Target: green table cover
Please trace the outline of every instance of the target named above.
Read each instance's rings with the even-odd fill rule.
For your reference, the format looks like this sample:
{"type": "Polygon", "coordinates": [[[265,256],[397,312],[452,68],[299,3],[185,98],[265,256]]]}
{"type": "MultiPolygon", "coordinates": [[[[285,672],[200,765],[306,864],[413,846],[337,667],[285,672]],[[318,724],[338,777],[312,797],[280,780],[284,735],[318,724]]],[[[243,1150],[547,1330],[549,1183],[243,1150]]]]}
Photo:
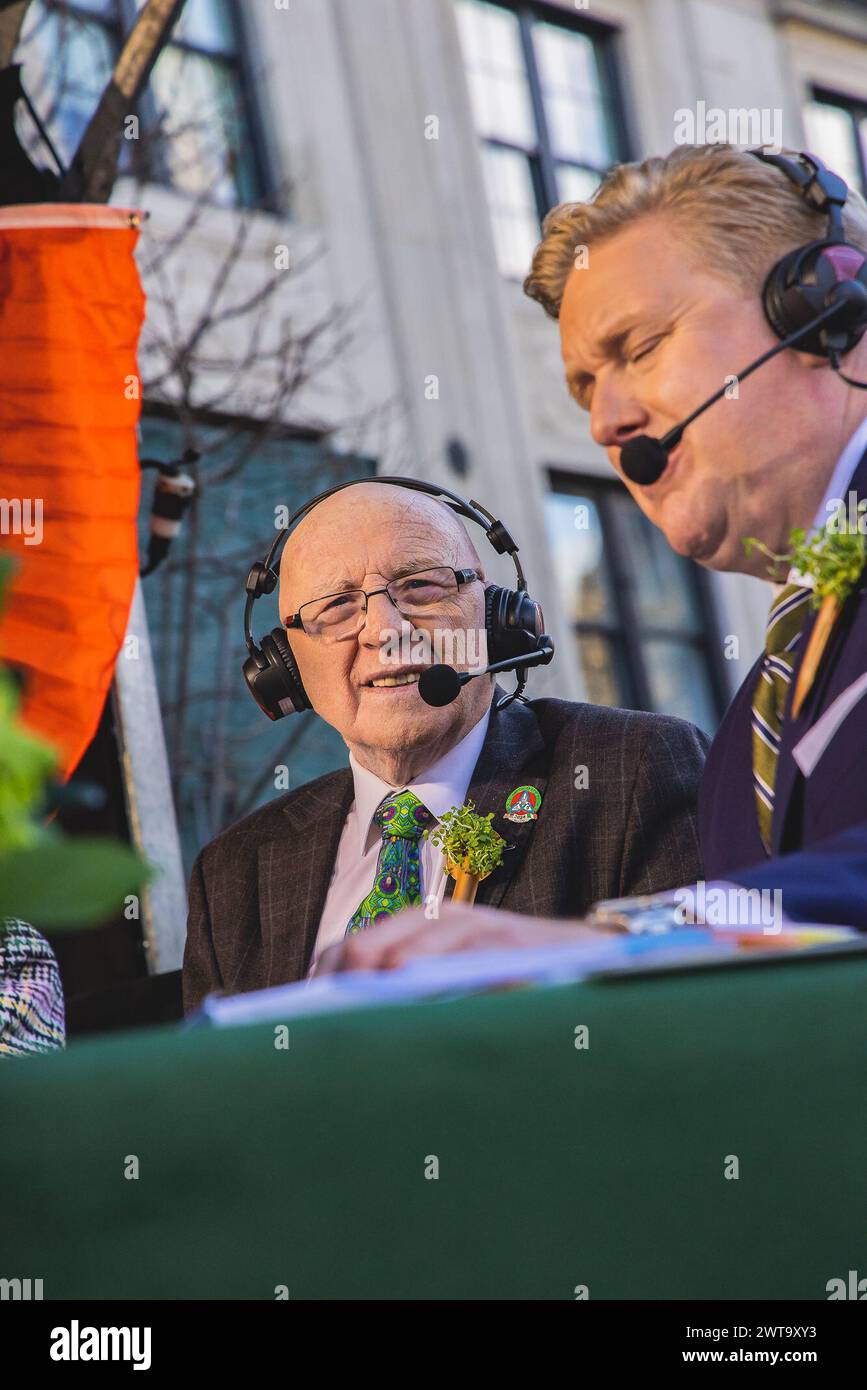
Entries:
{"type": "Polygon", "coordinates": [[[226,1030],[161,1028],[71,1044],[65,1054],[8,1062],[0,1068],[2,1219],[0,1275],[44,1279],[44,1298],[273,1298],[282,1285],[291,1299],[421,1298],[572,1299],[583,1284],[592,1299],[825,1299],[827,1281],[866,1268],[865,957],[850,956],[505,992],[460,1000],[299,1019],[288,1024],[288,1048],[277,1048],[272,1024],[226,1030]],[[587,1026],[589,1047],[576,1047],[576,1028],[587,1026]]]}

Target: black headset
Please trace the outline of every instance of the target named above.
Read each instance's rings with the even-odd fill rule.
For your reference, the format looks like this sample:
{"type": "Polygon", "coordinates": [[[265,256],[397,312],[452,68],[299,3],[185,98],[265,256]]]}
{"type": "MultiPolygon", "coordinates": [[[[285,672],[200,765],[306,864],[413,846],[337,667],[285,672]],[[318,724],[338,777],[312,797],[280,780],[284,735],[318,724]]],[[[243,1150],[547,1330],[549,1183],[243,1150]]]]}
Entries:
{"type": "MultiPolygon", "coordinates": [[[[867,253],[846,241],[842,214],[849,192],[846,183],[809,152],[799,152],[795,160],[757,147],[745,152],[780,169],[797,188],[813,210],[828,215],[827,234],[787,253],[772,266],[764,281],[761,294],[765,318],[780,341],[741,370],[737,378],[742,381],[780,352],[791,348],[827,358],[839,377],[852,387],[867,390],[867,383],[846,375],[840,367],[839,357],[854,348],[867,329],[867,253]]],[[[620,469],[632,483],[649,487],[661,477],[686,428],[727,393],[728,377],[726,383],[660,438],[643,434],[630,437],[620,449],[620,469]]]]}
{"type": "Polygon", "coordinates": [[[829,218],[825,236],[790,251],[772,266],[762,288],[762,301],[767,320],[779,338],[784,339],[824,312],[832,301],[848,300],[847,309],[835,315],[831,322],[800,338],[797,350],[829,358],[836,369],[838,357],[854,348],[867,329],[867,253],[846,241],[842,213],[849,191],[845,180],[827,168],[816,155],[799,151],[796,160],[755,148],[748,153],[780,169],[795,184],[810,207],[829,218]]]}
{"type": "Polygon", "coordinates": [[[436,497],[461,516],[481,526],[497,554],[508,554],[516,568],[517,590],[489,584],[485,591],[485,623],[489,664],[503,660],[515,660],[518,677],[517,690],[499,698],[495,707],[499,710],[521,694],[527,679],[517,660],[538,650],[545,629],[541,605],[529,596],[518,554],[518,547],[502,523],[476,501],[469,502],[445,488],[417,480],[391,476],[357,478],[325,490],[299,508],[275,538],[264,560],[253,565],[246,580],[247,597],[244,615],[244,635],[249,654],[243,664],[244,678],[257,704],[272,721],[312,707],[283,627],[276,627],[257,644],[252,636],[251,617],[253,604],[260,596],[274,592],[280,574],[274,567],[275,553],[294,525],[323,500],[362,481],[395,485],[436,497]]]}

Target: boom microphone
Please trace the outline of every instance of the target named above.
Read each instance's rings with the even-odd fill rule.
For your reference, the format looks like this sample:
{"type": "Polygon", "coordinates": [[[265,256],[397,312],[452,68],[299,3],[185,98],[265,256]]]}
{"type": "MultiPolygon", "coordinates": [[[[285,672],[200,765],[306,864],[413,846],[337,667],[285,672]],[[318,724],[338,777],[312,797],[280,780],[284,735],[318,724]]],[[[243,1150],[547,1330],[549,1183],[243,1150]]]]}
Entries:
{"type": "Polygon", "coordinates": [[[462,681],[456,669],[446,664],[437,664],[422,670],[418,682],[418,690],[424,702],[433,707],[441,707],[453,702],[460,692],[462,681]]]}
{"type": "MultiPolygon", "coordinates": [[[[729,390],[727,381],[723,386],[681,422],[659,439],[645,435],[637,436],[627,441],[621,448],[620,469],[629,480],[641,486],[651,485],[661,477],[667,466],[669,455],[678,445],[686,428],[729,390]]],[[[835,301],[821,313],[810,320],[735,375],[738,382],[742,381],[763,364],[831,318],[840,315],[846,309],[851,320],[863,318],[867,312],[867,291],[857,280],[842,281],[832,292],[835,301]]],[[[832,358],[832,366],[838,369],[832,358]]]]}
{"type": "Polygon", "coordinates": [[[550,663],[554,654],[554,646],[550,637],[544,633],[539,636],[537,650],[517,657],[512,657],[490,664],[483,671],[461,672],[446,664],[437,664],[424,669],[421,673],[418,682],[418,691],[424,702],[433,707],[441,707],[451,703],[457,698],[463,685],[477,676],[504,671],[519,670],[525,667],[550,663]]]}

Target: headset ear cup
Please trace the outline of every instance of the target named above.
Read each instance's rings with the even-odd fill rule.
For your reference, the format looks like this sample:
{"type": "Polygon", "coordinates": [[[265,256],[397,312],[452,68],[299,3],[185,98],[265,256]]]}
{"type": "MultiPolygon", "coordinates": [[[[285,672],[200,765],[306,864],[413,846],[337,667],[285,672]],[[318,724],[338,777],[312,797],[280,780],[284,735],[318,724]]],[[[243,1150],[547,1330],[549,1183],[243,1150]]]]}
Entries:
{"type": "Polygon", "coordinates": [[[282,628],[275,628],[262,638],[261,643],[244,663],[243,670],[249,688],[258,705],[270,719],[275,720],[311,707],[289,644],[282,628]]]}
{"type": "Polygon", "coordinates": [[[312,707],[303,685],[298,667],[283,628],[273,628],[270,637],[285,670],[287,691],[285,699],[291,700],[294,710],[285,712],[298,712],[312,707]]]}
{"type": "MultiPolygon", "coordinates": [[[[819,251],[821,243],[811,243],[787,254],[773,265],[766,278],[762,293],[764,311],[769,324],[780,339],[784,339],[822,312],[825,306],[823,290],[806,279],[813,263],[808,253],[819,251]]],[[[815,351],[817,344],[809,345],[814,335],[808,335],[796,346],[803,351],[815,351]]]]}
{"type": "Polygon", "coordinates": [[[544,630],[544,623],[541,606],[526,593],[492,585],[485,590],[485,617],[489,663],[513,658],[536,650],[537,640],[544,630]]]}
{"type": "Polygon", "coordinates": [[[496,652],[495,621],[494,611],[496,596],[500,591],[499,586],[489,585],[484,592],[484,607],[488,662],[492,662],[498,659],[496,652]]]}
{"type": "MultiPolygon", "coordinates": [[[[867,289],[867,257],[858,249],[845,244],[814,242],[790,252],[772,267],[763,286],[762,298],[765,315],[771,327],[782,340],[827,309],[833,290],[852,281],[867,289]]],[[[846,316],[842,315],[827,326],[806,334],[796,345],[796,350],[827,357],[834,351],[845,354],[859,342],[867,325],[856,301],[846,316]]]]}
{"type": "Polygon", "coordinates": [[[506,629],[505,612],[509,591],[500,586],[492,585],[485,590],[485,623],[487,638],[487,654],[488,664],[504,659],[509,655],[504,640],[506,629]]]}
{"type": "Polygon", "coordinates": [[[770,326],[778,338],[783,339],[788,335],[783,297],[785,290],[785,279],[787,263],[792,259],[788,256],[774,263],[765,280],[762,291],[762,302],[765,316],[770,326]]]}

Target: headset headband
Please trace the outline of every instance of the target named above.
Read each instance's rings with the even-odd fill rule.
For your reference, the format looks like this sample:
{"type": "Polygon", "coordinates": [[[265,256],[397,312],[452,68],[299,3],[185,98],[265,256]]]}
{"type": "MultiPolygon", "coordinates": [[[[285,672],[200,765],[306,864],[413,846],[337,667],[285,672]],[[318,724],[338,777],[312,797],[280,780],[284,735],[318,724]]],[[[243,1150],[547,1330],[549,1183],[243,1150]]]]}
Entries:
{"type": "Polygon", "coordinates": [[[843,227],[842,210],[848,198],[848,186],[842,178],[826,167],[819,158],[805,151],[798,152],[796,162],[781,154],[771,153],[760,147],[748,151],[755,157],[782,170],[798,188],[805,199],[815,211],[827,215],[829,220],[825,241],[831,244],[845,241],[845,232],[843,227]]]}
{"type": "Polygon", "coordinates": [[[481,526],[494,549],[501,554],[508,553],[516,567],[520,590],[526,590],[526,581],[517,555],[518,546],[501,522],[479,503],[472,499],[468,502],[457,494],[446,488],[418,480],[389,475],[379,475],[369,478],[354,479],[336,485],[316,495],[296,511],[277,535],[264,562],[264,567],[270,571],[276,550],[281,540],[287,536],[295,524],[320,503],[340,491],[364,482],[387,483],[425,493],[442,501],[457,513],[481,526]]]}
{"type": "Polygon", "coordinates": [[[256,647],[251,628],[252,606],[256,599],[272,592],[278,582],[279,576],[272,567],[278,546],[286,539],[296,523],[320,503],[340,491],[363,482],[387,483],[421,492],[442,501],[458,514],[478,524],[485,532],[488,540],[498,554],[508,554],[516,569],[518,592],[526,593],[527,589],[525,577],[518,554],[518,546],[504,525],[479,503],[472,499],[468,502],[447,488],[417,480],[388,475],[354,479],[334,486],[316,495],[294,513],[272,542],[265,560],[252,566],[246,582],[247,599],[244,617],[245,639],[251,654],[256,647]]]}
{"type": "Polygon", "coordinates": [[[511,590],[492,584],[485,586],[485,630],[487,634],[489,660],[511,664],[497,667],[516,671],[518,682],[515,692],[499,697],[494,706],[497,710],[521,696],[526,682],[526,668],[519,659],[523,656],[532,657],[531,665],[538,664],[541,650],[553,655],[553,646],[545,633],[541,607],[528,593],[516,543],[501,521],[474,499],[469,502],[447,488],[418,480],[387,475],[353,479],[321,492],[298,509],[273,540],[264,561],[254,563],[247,576],[244,618],[244,636],[249,655],[243,666],[246,682],[261,709],[272,719],[311,706],[283,628],[274,629],[257,643],[252,634],[252,609],[256,599],[275,590],[279,576],[273,564],[279,547],[302,518],[321,502],[344,489],[365,482],[392,484],[434,497],[462,517],[480,526],[496,553],[509,555],[517,573],[517,590],[511,590]]]}

